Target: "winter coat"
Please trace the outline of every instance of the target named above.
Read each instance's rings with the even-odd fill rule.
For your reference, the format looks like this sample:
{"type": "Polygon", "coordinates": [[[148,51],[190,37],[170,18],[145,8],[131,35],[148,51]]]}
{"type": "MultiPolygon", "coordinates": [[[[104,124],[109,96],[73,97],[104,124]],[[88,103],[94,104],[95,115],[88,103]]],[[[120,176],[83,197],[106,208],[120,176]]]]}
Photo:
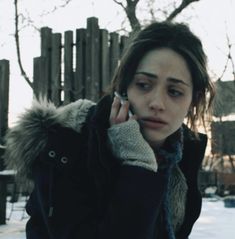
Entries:
{"type": "MultiPolygon", "coordinates": [[[[119,161],[112,153],[108,145],[107,130],[109,126],[109,117],[111,105],[111,97],[107,96],[99,101],[97,105],[87,100],[79,100],[66,106],[58,108],[47,102],[35,102],[31,109],[22,116],[18,124],[9,131],[6,140],[7,147],[5,157],[9,168],[17,167],[22,177],[26,176],[35,183],[26,208],[30,217],[26,227],[27,239],[76,239],[132,239],[167,239],[162,211],[163,197],[166,187],[166,174],[163,168],[156,173],[137,166],[121,165],[119,161]]],[[[183,157],[178,167],[187,184],[186,201],[183,220],[176,234],[176,239],[187,239],[195,222],[200,215],[201,205],[201,197],[198,187],[197,178],[199,169],[204,156],[207,139],[206,135],[199,134],[199,139],[195,138],[190,130],[185,125],[184,130],[184,142],[183,157]]],[[[175,190],[176,195],[172,204],[179,212],[181,190],[175,190]]]]}

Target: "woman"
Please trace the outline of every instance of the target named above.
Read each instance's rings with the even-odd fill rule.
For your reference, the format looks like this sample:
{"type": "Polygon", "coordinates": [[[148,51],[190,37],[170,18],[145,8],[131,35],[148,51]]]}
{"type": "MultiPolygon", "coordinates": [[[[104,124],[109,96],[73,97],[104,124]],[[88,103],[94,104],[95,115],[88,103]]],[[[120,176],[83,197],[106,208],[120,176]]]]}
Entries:
{"type": "Polygon", "coordinates": [[[206,67],[206,58],[200,40],[183,24],[163,22],[150,24],[136,36],[126,51],[115,74],[110,92],[96,104],[87,100],[81,100],[57,109],[52,104],[45,102],[34,102],[32,108],[23,115],[18,125],[11,129],[7,136],[6,160],[10,168],[16,166],[22,175],[27,175],[35,184],[27,205],[27,211],[30,217],[26,227],[27,238],[32,239],[63,238],[100,239],[132,238],[139,239],[179,239],[188,238],[194,224],[199,216],[201,208],[201,197],[198,189],[197,180],[198,171],[204,156],[207,140],[206,135],[197,132],[197,121],[205,122],[205,114],[210,108],[214,92],[206,67]],[[126,100],[113,96],[115,90],[126,100]],[[184,124],[185,119],[191,129],[184,124]]]}

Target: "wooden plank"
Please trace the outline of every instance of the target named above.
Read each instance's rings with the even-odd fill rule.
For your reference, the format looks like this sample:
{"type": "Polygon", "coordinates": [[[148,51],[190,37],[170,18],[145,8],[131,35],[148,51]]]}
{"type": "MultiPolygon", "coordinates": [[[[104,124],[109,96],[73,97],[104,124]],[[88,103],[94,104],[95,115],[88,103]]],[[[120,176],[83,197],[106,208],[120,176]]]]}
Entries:
{"type": "Polygon", "coordinates": [[[42,27],[40,33],[41,31],[41,56],[48,57],[46,56],[50,55],[51,48],[52,34],[52,29],[48,27],[42,27]]]}
{"type": "Polygon", "coordinates": [[[74,100],[73,93],[74,86],[73,67],[73,32],[71,31],[66,31],[65,33],[64,52],[64,104],[67,104],[73,101],[74,100]]]}
{"type": "Polygon", "coordinates": [[[58,106],[61,104],[61,46],[62,48],[61,39],[61,33],[56,33],[52,34],[52,46],[51,65],[51,97],[52,103],[53,101],[55,105],[58,106]]]}
{"type": "Polygon", "coordinates": [[[48,92],[47,93],[47,99],[51,99],[51,53],[52,35],[52,29],[47,27],[43,27],[42,29],[41,27],[41,56],[46,58],[45,62],[46,61],[43,75],[44,73],[45,80],[43,80],[45,83],[48,92]]]}
{"type": "Polygon", "coordinates": [[[81,28],[76,30],[76,66],[74,84],[74,98],[75,100],[86,97],[85,96],[85,82],[86,60],[85,56],[86,50],[86,30],[81,28]]]}
{"type": "Polygon", "coordinates": [[[85,80],[86,95],[85,97],[91,100],[96,101],[99,99],[100,86],[100,82],[99,61],[100,50],[99,43],[99,34],[98,19],[94,17],[87,19],[87,24],[86,45],[86,82],[85,80]]]}
{"type": "Polygon", "coordinates": [[[129,38],[126,36],[121,36],[120,41],[120,55],[124,55],[122,54],[126,51],[125,50],[129,43],[129,38]]]}
{"type": "Polygon", "coordinates": [[[33,87],[34,95],[37,99],[41,98],[45,98],[48,99],[48,87],[49,87],[47,79],[47,75],[48,75],[46,70],[47,68],[47,58],[45,57],[35,57],[33,61],[33,87]]]}
{"type": "Polygon", "coordinates": [[[10,64],[8,60],[1,60],[0,63],[0,143],[3,143],[3,138],[5,134],[8,127],[8,116],[9,98],[9,78],[10,71],[9,73],[10,64]]]}
{"type": "Polygon", "coordinates": [[[119,60],[120,56],[120,52],[119,39],[119,34],[114,32],[112,33],[110,33],[110,71],[111,77],[113,77],[115,70],[118,65],[119,60]]]}
{"type": "Polygon", "coordinates": [[[101,30],[100,31],[100,48],[101,46],[100,52],[101,56],[100,57],[100,67],[101,87],[101,94],[105,92],[110,84],[111,79],[110,78],[110,74],[109,55],[109,34],[107,30],[103,29],[101,30]]]}

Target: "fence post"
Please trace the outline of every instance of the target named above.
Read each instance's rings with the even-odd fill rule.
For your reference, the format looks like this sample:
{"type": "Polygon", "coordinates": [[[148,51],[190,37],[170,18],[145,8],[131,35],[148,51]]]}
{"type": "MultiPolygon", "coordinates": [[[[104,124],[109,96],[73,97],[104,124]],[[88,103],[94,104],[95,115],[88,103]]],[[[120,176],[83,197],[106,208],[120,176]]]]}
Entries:
{"type": "Polygon", "coordinates": [[[111,79],[110,78],[110,74],[109,55],[109,35],[107,30],[103,29],[101,30],[100,31],[100,44],[101,48],[100,51],[101,55],[100,60],[101,64],[100,65],[101,70],[100,74],[101,80],[101,94],[104,93],[110,83],[111,79]]]}
{"type": "Polygon", "coordinates": [[[86,79],[85,83],[86,91],[86,98],[90,99],[91,100],[96,101],[99,99],[100,85],[99,63],[99,49],[99,34],[98,19],[94,17],[87,19],[87,23],[86,46],[86,79]]]}
{"type": "MultiPolygon", "coordinates": [[[[47,27],[43,27],[42,29],[41,27],[41,57],[45,57],[45,65],[44,72],[43,74],[45,78],[44,79],[45,84],[42,91],[45,90],[47,98],[47,99],[51,99],[51,53],[52,35],[52,29],[47,27]]],[[[39,89],[39,93],[41,90],[42,89],[39,89]]]]}
{"type": "Polygon", "coordinates": [[[64,49],[64,104],[74,101],[73,90],[74,90],[74,86],[73,67],[73,32],[71,31],[67,31],[65,32],[64,49]]]}
{"type": "Polygon", "coordinates": [[[48,97],[48,80],[47,76],[48,76],[47,58],[45,57],[35,57],[33,60],[33,88],[34,94],[37,99],[39,99],[39,97],[46,98],[48,97]]]}
{"type": "Polygon", "coordinates": [[[8,60],[0,60],[0,143],[3,143],[3,138],[5,134],[8,127],[8,113],[9,95],[9,72],[10,64],[8,60]]]}
{"type": "Polygon", "coordinates": [[[125,51],[125,50],[127,47],[129,43],[129,38],[126,36],[121,36],[120,45],[120,55],[122,56],[125,51]]]}
{"type": "Polygon", "coordinates": [[[61,40],[62,36],[61,33],[55,33],[53,34],[52,35],[52,43],[51,62],[51,99],[53,103],[57,106],[59,106],[61,103],[61,59],[61,46],[62,48],[61,40]]]}
{"type": "Polygon", "coordinates": [[[76,67],[74,83],[74,96],[75,100],[86,97],[85,96],[85,81],[86,63],[86,59],[85,55],[86,51],[85,52],[86,46],[86,30],[81,28],[76,30],[76,67]]]}
{"type": "Polygon", "coordinates": [[[110,65],[111,77],[113,77],[116,67],[117,67],[120,55],[120,51],[119,38],[119,34],[114,32],[110,33],[110,65]]]}

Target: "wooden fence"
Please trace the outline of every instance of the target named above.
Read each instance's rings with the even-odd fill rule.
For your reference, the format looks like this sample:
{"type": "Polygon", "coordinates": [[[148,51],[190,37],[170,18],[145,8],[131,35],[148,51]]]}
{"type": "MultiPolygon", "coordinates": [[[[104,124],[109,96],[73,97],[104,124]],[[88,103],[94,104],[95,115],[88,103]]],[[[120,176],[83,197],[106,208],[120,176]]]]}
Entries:
{"type": "Polygon", "coordinates": [[[53,33],[51,28],[45,27],[41,29],[41,56],[34,59],[34,92],[37,97],[42,96],[47,98],[54,102],[57,105],[66,104],[80,98],[86,98],[94,101],[98,100],[109,84],[124,48],[126,46],[128,39],[126,36],[120,36],[116,32],[110,33],[104,29],[100,29],[99,27],[97,18],[92,17],[87,19],[87,28],[76,29],[75,35],[73,31],[65,31],[63,39],[61,33],[53,33]]]}
{"type": "Polygon", "coordinates": [[[4,149],[2,146],[4,142],[3,138],[5,134],[8,127],[8,117],[9,89],[9,61],[7,60],[0,60],[0,171],[4,169],[4,164],[2,156],[3,155],[4,149]]]}
{"type": "Polygon", "coordinates": [[[8,112],[9,94],[9,65],[10,65],[8,60],[0,60],[0,144],[4,143],[3,142],[3,137],[5,134],[8,127],[8,112]]]}

